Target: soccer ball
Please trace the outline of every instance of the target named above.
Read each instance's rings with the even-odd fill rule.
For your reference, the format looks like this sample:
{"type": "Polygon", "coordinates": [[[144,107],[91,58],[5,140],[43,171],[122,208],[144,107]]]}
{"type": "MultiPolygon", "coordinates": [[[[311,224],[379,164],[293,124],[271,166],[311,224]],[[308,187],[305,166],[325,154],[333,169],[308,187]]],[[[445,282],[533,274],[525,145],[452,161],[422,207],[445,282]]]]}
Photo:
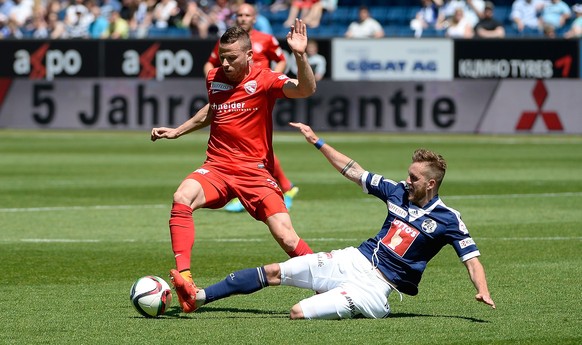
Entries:
{"type": "Polygon", "coordinates": [[[160,277],[149,275],[137,279],[130,289],[130,300],[135,309],[142,315],[146,317],[156,317],[164,314],[168,307],[170,306],[172,297],[170,286],[160,277]]]}

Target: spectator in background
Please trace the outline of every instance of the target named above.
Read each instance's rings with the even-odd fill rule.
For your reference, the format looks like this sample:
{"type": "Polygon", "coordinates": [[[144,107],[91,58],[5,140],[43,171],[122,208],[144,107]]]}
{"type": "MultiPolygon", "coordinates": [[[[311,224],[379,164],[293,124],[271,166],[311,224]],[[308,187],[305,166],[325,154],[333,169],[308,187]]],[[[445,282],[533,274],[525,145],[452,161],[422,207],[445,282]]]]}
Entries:
{"type": "Polygon", "coordinates": [[[505,30],[501,22],[494,18],[494,5],[490,0],[485,3],[484,15],[482,19],[478,22],[474,29],[475,37],[480,38],[505,38],[505,30]]]}
{"type": "Polygon", "coordinates": [[[544,6],[544,0],[515,0],[512,5],[510,16],[511,19],[514,23],[519,34],[525,35],[534,33],[536,34],[541,31],[541,26],[538,17],[544,6]]]}
{"type": "Polygon", "coordinates": [[[436,24],[438,19],[439,9],[437,4],[431,0],[420,0],[421,5],[421,9],[416,13],[415,18],[411,19],[410,26],[414,33],[415,38],[421,37],[424,30],[431,28],[433,29],[436,28],[436,24]]]}
{"type": "Polygon", "coordinates": [[[53,39],[57,39],[62,38],[65,34],[65,25],[63,21],[59,20],[59,16],[58,12],[49,11],[46,16],[46,21],[49,37],[47,38],[53,39]]]}
{"type": "Polygon", "coordinates": [[[117,39],[127,39],[129,36],[129,25],[127,21],[121,17],[119,11],[113,11],[110,13],[108,29],[106,30],[103,35],[104,38],[117,39]]]}
{"type": "Polygon", "coordinates": [[[319,26],[321,18],[323,11],[323,6],[320,0],[292,0],[291,5],[289,9],[289,14],[287,20],[282,24],[286,27],[289,27],[294,24],[296,18],[300,18],[307,26],[311,28],[315,28],[319,26]]]}
{"type": "Polygon", "coordinates": [[[120,11],[122,6],[119,0],[99,0],[100,5],[101,15],[107,19],[109,19],[110,15],[113,11],[120,11]]]}
{"type": "Polygon", "coordinates": [[[485,6],[485,0],[465,0],[464,9],[464,15],[466,19],[469,23],[473,27],[483,18],[485,6]]]}
{"type": "Polygon", "coordinates": [[[93,22],[89,26],[89,37],[95,39],[102,38],[107,29],[108,29],[109,23],[108,19],[102,15],[102,7],[98,6],[95,2],[88,2],[88,7],[94,18],[93,22]]]}
{"type": "Polygon", "coordinates": [[[34,12],[32,22],[28,25],[26,30],[29,36],[35,39],[55,39],[62,38],[64,31],[64,23],[59,19],[59,15],[62,11],[60,0],[52,0],[45,6],[36,6],[34,12]]]}
{"type": "Polygon", "coordinates": [[[571,11],[569,7],[566,3],[561,0],[551,0],[551,2],[545,4],[540,17],[541,23],[544,29],[544,33],[554,31],[554,36],[550,36],[555,38],[555,31],[564,28],[567,21],[571,16],[571,11]]]}
{"type": "Polygon", "coordinates": [[[187,9],[182,19],[182,25],[187,28],[189,28],[191,32],[194,37],[199,37],[204,39],[208,37],[209,28],[211,19],[198,5],[196,1],[189,1],[187,5],[187,9]]]}
{"type": "Polygon", "coordinates": [[[147,36],[149,29],[152,25],[153,19],[153,8],[155,3],[154,0],[122,0],[122,7],[120,11],[120,16],[128,22],[130,30],[130,36],[138,38],[143,38],[147,36]]]}
{"type": "Polygon", "coordinates": [[[291,0],[276,0],[270,5],[269,10],[274,13],[282,11],[285,11],[289,9],[291,4],[291,0]]]}
{"type": "Polygon", "coordinates": [[[572,7],[572,11],[576,14],[576,18],[575,19],[572,23],[569,30],[564,34],[565,39],[566,38],[578,38],[582,37],[582,4],[577,4],[572,7]]]}
{"type": "Polygon", "coordinates": [[[19,28],[24,26],[27,22],[32,20],[33,14],[33,10],[34,0],[13,0],[14,6],[11,7],[8,18],[8,26],[11,27],[10,30],[15,33],[19,31],[19,28]]]}
{"type": "Polygon", "coordinates": [[[15,5],[13,1],[11,0],[0,0],[0,27],[4,26],[8,21],[10,13],[12,9],[15,5]]]}
{"type": "Polygon", "coordinates": [[[476,25],[481,18],[482,18],[485,4],[483,0],[450,0],[444,2],[440,9],[436,26],[438,30],[446,29],[450,23],[450,19],[454,17],[455,11],[459,8],[463,9],[464,17],[472,28],[476,25]]]}
{"type": "MultiPolygon", "coordinates": [[[[326,72],[327,61],[324,56],[320,55],[318,52],[318,43],[310,38],[307,44],[306,52],[308,57],[308,62],[314,72],[315,80],[320,81],[324,76],[326,72]]],[[[294,57],[293,55],[289,62],[289,69],[291,73],[295,76],[297,76],[298,68],[294,57]]]]}
{"type": "Polygon", "coordinates": [[[359,20],[350,24],[345,34],[345,38],[379,38],[384,37],[384,32],[383,28],[377,20],[371,17],[369,10],[367,6],[361,6],[359,9],[359,20]]]}
{"type": "Polygon", "coordinates": [[[218,37],[222,36],[226,29],[234,25],[234,21],[232,19],[234,12],[230,5],[228,0],[217,0],[214,4],[210,9],[208,13],[211,20],[210,24],[209,31],[218,37]]]}
{"type": "Polygon", "coordinates": [[[64,34],[66,38],[89,38],[89,25],[93,22],[94,18],[93,14],[89,10],[83,3],[83,0],[75,0],[75,2],[67,7],[64,21],[65,25],[65,34],[64,34]]]}
{"type": "Polygon", "coordinates": [[[155,28],[164,29],[168,27],[170,18],[175,12],[178,6],[177,1],[173,0],[161,0],[153,7],[152,17],[155,28]]]}
{"type": "Polygon", "coordinates": [[[450,20],[446,30],[446,36],[450,38],[472,38],[474,35],[473,27],[467,20],[464,16],[464,9],[460,7],[455,10],[453,17],[450,20]]]}

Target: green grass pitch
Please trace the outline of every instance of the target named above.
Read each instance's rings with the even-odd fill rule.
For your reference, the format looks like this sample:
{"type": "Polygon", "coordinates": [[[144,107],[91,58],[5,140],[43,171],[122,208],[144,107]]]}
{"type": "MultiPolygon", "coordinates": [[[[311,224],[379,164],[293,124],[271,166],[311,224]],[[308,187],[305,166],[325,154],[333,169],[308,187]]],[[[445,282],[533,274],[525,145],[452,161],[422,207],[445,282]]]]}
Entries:
{"type": "MultiPolygon", "coordinates": [[[[428,265],[417,297],[390,295],[393,316],[383,320],[295,321],[288,320],[289,307],[312,292],[288,287],[269,288],[249,296],[237,296],[210,304],[194,314],[182,314],[175,301],[166,315],[155,320],[140,317],[129,302],[129,288],[139,276],[154,274],[169,280],[166,272],[174,266],[169,239],[168,220],[173,191],[184,177],[203,162],[207,132],[195,133],[177,140],[151,143],[147,132],[48,131],[0,130],[0,344],[470,344],[582,344],[582,136],[495,136],[320,133],[325,140],[359,162],[365,168],[396,180],[404,179],[413,149],[422,146],[443,153],[450,166],[440,193],[444,202],[460,211],[480,249],[497,311],[473,300],[475,292],[465,270],[451,247],[447,247],[428,265]]],[[[290,213],[296,230],[317,252],[356,245],[379,230],[387,207],[338,174],[298,132],[275,134],[275,149],[289,177],[301,188],[290,213]]],[[[192,268],[198,285],[203,286],[216,282],[234,270],[285,260],[286,256],[271,237],[265,225],[245,214],[230,214],[220,210],[200,210],[194,214],[197,232],[192,268]]]]}

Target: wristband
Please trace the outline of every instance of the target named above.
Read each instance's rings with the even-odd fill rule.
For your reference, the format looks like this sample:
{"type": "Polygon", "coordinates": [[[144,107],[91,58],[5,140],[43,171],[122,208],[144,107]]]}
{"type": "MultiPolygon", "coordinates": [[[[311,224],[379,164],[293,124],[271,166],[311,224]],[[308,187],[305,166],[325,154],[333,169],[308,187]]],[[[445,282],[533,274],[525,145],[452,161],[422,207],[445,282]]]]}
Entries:
{"type": "Polygon", "coordinates": [[[317,140],[314,144],[315,148],[316,147],[319,151],[324,144],[325,144],[324,140],[320,138],[320,139],[317,140]]]}

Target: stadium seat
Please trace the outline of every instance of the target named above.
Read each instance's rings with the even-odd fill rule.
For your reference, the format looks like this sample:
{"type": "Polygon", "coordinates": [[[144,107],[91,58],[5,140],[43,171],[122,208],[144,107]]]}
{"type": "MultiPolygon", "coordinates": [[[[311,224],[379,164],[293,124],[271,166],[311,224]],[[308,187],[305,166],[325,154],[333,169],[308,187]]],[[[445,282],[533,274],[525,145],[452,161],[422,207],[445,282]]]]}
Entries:
{"type": "Polygon", "coordinates": [[[397,25],[409,24],[411,18],[408,18],[408,7],[402,6],[398,6],[396,7],[392,7],[388,9],[384,22],[380,23],[384,25],[388,24],[397,25]]]}

